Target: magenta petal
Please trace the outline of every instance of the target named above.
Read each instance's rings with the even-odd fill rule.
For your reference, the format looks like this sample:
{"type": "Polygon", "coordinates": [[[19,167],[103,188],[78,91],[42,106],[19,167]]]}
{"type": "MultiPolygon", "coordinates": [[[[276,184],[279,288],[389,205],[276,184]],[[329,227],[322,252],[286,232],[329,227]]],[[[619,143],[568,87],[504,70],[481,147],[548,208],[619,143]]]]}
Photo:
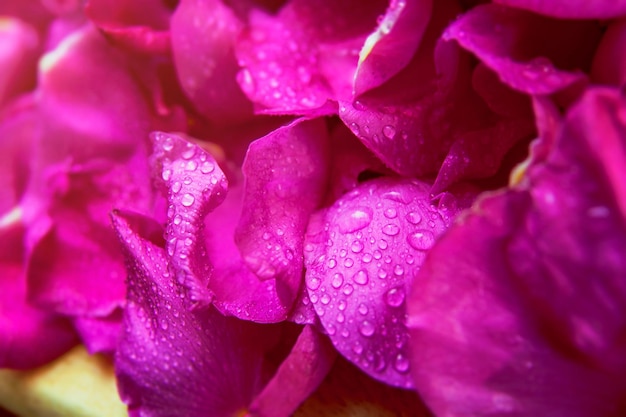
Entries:
{"type": "Polygon", "coordinates": [[[306,282],[311,302],[337,350],[371,376],[394,386],[412,387],[408,357],[408,333],[404,323],[405,309],[405,291],[422,264],[427,252],[434,244],[437,238],[449,225],[459,208],[454,206],[452,195],[446,198],[449,209],[438,208],[430,203],[430,188],[427,184],[414,180],[382,178],[366,182],[341,198],[330,208],[318,214],[318,221],[312,221],[307,233],[306,256],[306,282]]]}
{"type": "Polygon", "coordinates": [[[177,135],[157,132],[150,134],[154,144],[154,151],[151,161],[156,182],[168,201],[166,237],[167,253],[171,268],[178,283],[185,287],[192,302],[206,303],[212,299],[212,294],[207,290],[205,281],[208,277],[211,266],[204,249],[202,222],[206,216],[210,212],[224,200],[228,184],[225,176],[211,155],[198,146],[186,141],[177,135]]]}
{"type": "Polygon", "coordinates": [[[17,19],[13,19],[4,17],[0,17],[0,42],[3,46],[0,52],[0,64],[3,69],[0,73],[0,106],[10,99],[28,89],[35,84],[37,54],[39,51],[40,43],[37,33],[31,26],[17,19]]]}
{"type": "Polygon", "coordinates": [[[115,352],[121,334],[122,322],[122,309],[117,307],[109,316],[103,317],[79,317],[74,320],[74,325],[80,336],[82,342],[90,354],[99,353],[104,353],[111,354],[115,352]]]}
{"type": "Polygon", "coordinates": [[[537,13],[553,17],[567,19],[608,19],[622,16],[626,16],[626,1],[622,0],[596,0],[592,1],[584,0],[494,0],[494,2],[518,8],[525,9],[537,13]]]}
{"type": "Polygon", "coordinates": [[[392,0],[385,14],[379,21],[378,27],[367,39],[361,51],[359,62],[354,79],[354,94],[358,96],[371,89],[379,86],[396,74],[408,64],[419,46],[431,16],[432,0],[411,0],[407,1],[392,0]]]}
{"type": "Polygon", "coordinates": [[[231,416],[244,411],[257,391],[264,354],[276,340],[275,328],[253,324],[222,316],[211,307],[192,311],[188,310],[176,289],[175,280],[168,272],[165,250],[159,237],[142,236],[143,230],[153,230],[160,227],[148,219],[132,215],[118,213],[112,217],[125,251],[129,276],[128,304],[125,311],[123,333],[115,359],[118,382],[122,398],[129,406],[131,416],[147,415],[154,416],[231,416]]]}
{"type": "Polygon", "coordinates": [[[300,404],[319,386],[330,370],[336,358],[336,352],[327,337],[317,332],[310,326],[305,326],[290,353],[280,366],[276,373],[260,394],[256,396],[250,407],[252,415],[260,417],[290,417],[300,404]]]}
{"type": "Polygon", "coordinates": [[[320,205],[326,186],[329,162],[328,137],[325,124],[322,118],[310,121],[298,121],[274,131],[268,135],[253,142],[249,147],[242,169],[245,180],[244,200],[242,214],[235,233],[235,240],[247,265],[261,280],[274,279],[293,289],[297,289],[301,280],[303,265],[303,241],[310,214],[320,205]]]}
{"type": "Polygon", "coordinates": [[[199,112],[210,120],[217,123],[227,123],[245,120],[252,116],[252,106],[239,87],[235,77],[239,69],[234,53],[234,44],[242,29],[243,25],[232,10],[219,0],[204,1],[200,0],[182,0],[172,18],[171,25],[172,46],[176,67],[182,87],[199,112]]]}
{"type": "Polygon", "coordinates": [[[476,55],[483,63],[496,72],[504,83],[515,89],[528,94],[551,94],[572,85],[587,80],[582,70],[588,65],[589,54],[593,51],[599,35],[598,27],[589,22],[570,22],[553,20],[524,11],[497,5],[481,5],[469,11],[451,25],[444,34],[444,39],[455,39],[463,47],[476,55]],[[557,68],[556,61],[567,67],[563,69],[557,68]],[[573,62],[572,57],[577,61],[573,62]]]}
{"type": "Polygon", "coordinates": [[[1,289],[0,294],[0,368],[28,369],[42,365],[62,354],[72,347],[78,340],[69,320],[55,313],[36,308],[27,302],[27,289],[22,256],[22,242],[24,231],[18,220],[13,220],[9,217],[0,217],[0,285],[1,289]]]}
{"type": "Polygon", "coordinates": [[[260,109],[267,108],[279,113],[306,114],[315,109],[324,106],[328,99],[334,99],[339,95],[351,95],[354,72],[358,61],[357,52],[376,23],[376,18],[385,6],[383,1],[372,1],[365,4],[356,0],[324,1],[295,0],[288,3],[274,16],[258,11],[253,11],[250,16],[250,25],[237,44],[237,56],[242,67],[238,80],[244,92],[260,109]]]}
{"type": "Polygon", "coordinates": [[[566,116],[550,155],[529,167],[523,191],[507,191],[482,199],[464,219],[449,230],[430,253],[412,289],[408,305],[408,324],[411,329],[412,351],[416,387],[436,414],[446,415],[533,416],[620,416],[624,410],[626,360],[623,355],[626,324],[624,308],[626,263],[623,253],[626,242],[626,189],[617,176],[626,157],[626,122],[616,116],[626,109],[626,102],[617,90],[590,90],[566,116]]]}
{"type": "Polygon", "coordinates": [[[323,120],[307,120],[301,119],[278,129],[251,144],[243,165],[245,187],[237,186],[232,189],[223,205],[206,218],[204,226],[207,250],[214,268],[209,287],[215,294],[215,304],[220,310],[241,318],[262,322],[273,322],[285,320],[288,316],[302,283],[303,265],[302,247],[304,234],[310,215],[321,203],[326,184],[328,167],[327,134],[323,120]]]}
{"type": "Polygon", "coordinates": [[[591,77],[594,82],[603,84],[622,85],[626,85],[626,54],[621,53],[626,49],[626,18],[611,23],[604,34],[601,42],[598,46],[593,62],[591,77]]]}

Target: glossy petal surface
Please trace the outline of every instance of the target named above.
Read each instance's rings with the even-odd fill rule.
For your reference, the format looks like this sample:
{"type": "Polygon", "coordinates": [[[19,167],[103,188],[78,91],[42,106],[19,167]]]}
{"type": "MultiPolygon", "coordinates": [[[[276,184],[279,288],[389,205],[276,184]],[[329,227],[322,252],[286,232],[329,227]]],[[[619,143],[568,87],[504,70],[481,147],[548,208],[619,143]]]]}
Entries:
{"type": "Polygon", "coordinates": [[[381,178],[366,182],[341,198],[329,209],[317,213],[308,227],[306,249],[306,283],[310,299],[331,340],[340,353],[371,376],[394,386],[412,387],[408,357],[408,334],[404,322],[406,289],[419,270],[428,250],[434,245],[437,238],[449,225],[459,208],[449,203],[448,207],[438,207],[431,204],[428,184],[414,180],[392,179],[381,178]]]}
{"type": "Polygon", "coordinates": [[[414,363],[422,364],[413,371],[416,385],[434,412],[447,415],[507,416],[516,415],[553,416],[618,416],[624,412],[623,396],[626,388],[622,377],[626,364],[623,358],[624,310],[626,264],[622,255],[626,243],[624,186],[616,180],[617,171],[625,156],[626,123],[617,116],[625,111],[626,103],[616,90],[592,90],[567,114],[554,148],[547,158],[529,168],[523,190],[505,191],[485,197],[444,236],[429,255],[412,289],[408,310],[414,363]]]}
{"type": "Polygon", "coordinates": [[[275,337],[272,329],[222,316],[213,307],[190,311],[186,307],[173,278],[168,272],[166,256],[162,238],[146,230],[157,231],[160,227],[147,219],[132,215],[118,214],[112,218],[125,249],[129,271],[129,283],[128,304],[125,311],[124,331],[116,356],[116,370],[122,398],[129,406],[131,416],[169,416],[173,415],[226,417],[244,411],[256,391],[263,355],[275,337]]]}
{"type": "Polygon", "coordinates": [[[626,2],[623,0],[604,0],[596,1],[576,0],[572,1],[558,0],[494,0],[498,3],[518,8],[525,9],[537,13],[558,18],[573,19],[608,19],[626,15],[626,2]]]}

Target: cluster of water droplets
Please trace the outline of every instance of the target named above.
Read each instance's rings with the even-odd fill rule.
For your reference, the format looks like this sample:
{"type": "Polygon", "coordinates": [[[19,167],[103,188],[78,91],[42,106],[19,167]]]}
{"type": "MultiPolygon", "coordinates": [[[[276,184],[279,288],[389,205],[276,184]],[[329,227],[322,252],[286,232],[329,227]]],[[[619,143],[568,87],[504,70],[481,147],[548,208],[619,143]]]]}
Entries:
{"type": "Polygon", "coordinates": [[[305,245],[307,264],[306,282],[310,300],[334,344],[342,354],[372,375],[394,385],[407,387],[411,385],[407,348],[408,336],[405,324],[405,307],[406,289],[419,270],[427,251],[434,245],[436,238],[446,227],[446,222],[435,206],[431,205],[428,185],[417,181],[380,179],[364,183],[358,188],[340,199],[326,214],[325,239],[317,239],[322,243],[305,245]]]}

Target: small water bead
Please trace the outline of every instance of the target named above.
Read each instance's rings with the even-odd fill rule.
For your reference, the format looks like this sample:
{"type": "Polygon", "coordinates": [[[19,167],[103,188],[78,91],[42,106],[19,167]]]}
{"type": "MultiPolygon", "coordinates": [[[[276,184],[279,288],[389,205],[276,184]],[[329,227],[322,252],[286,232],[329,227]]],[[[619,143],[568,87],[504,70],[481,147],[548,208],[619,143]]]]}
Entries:
{"type": "Polygon", "coordinates": [[[368,283],[369,279],[367,272],[364,270],[359,270],[353,277],[354,282],[360,285],[364,285],[368,283]]]}
{"type": "Polygon", "coordinates": [[[338,304],[338,308],[340,311],[344,311],[346,309],[347,305],[346,301],[345,300],[341,300],[338,304]]]}
{"type": "Polygon", "coordinates": [[[399,233],[400,229],[398,225],[390,223],[384,226],[383,225],[382,232],[385,234],[389,236],[395,236],[399,233]]]}
{"type": "Polygon", "coordinates": [[[375,330],[375,329],[374,325],[370,322],[366,320],[365,320],[360,324],[359,329],[359,331],[362,335],[366,337],[370,337],[374,334],[375,330]]]}
{"type": "Polygon", "coordinates": [[[369,311],[368,307],[364,304],[360,304],[358,308],[358,312],[362,315],[367,315],[367,314],[369,311]]]}
{"type": "Polygon", "coordinates": [[[369,263],[371,262],[373,258],[371,254],[369,253],[367,253],[363,255],[362,260],[363,263],[369,263]]]}
{"type": "Polygon", "coordinates": [[[183,181],[183,182],[185,185],[189,185],[193,182],[192,181],[191,177],[185,177],[183,181]]]}
{"type": "Polygon", "coordinates": [[[421,230],[413,233],[408,236],[407,239],[410,246],[417,250],[421,250],[423,251],[431,249],[435,242],[435,238],[433,233],[427,230],[421,230]]]}
{"type": "Polygon", "coordinates": [[[172,138],[170,137],[166,137],[163,142],[162,147],[164,151],[168,152],[172,150],[174,146],[174,143],[172,138]]]}
{"type": "Polygon", "coordinates": [[[329,269],[332,269],[336,267],[337,266],[337,262],[335,258],[330,258],[327,264],[327,265],[329,269]]]}
{"type": "Polygon", "coordinates": [[[382,258],[382,254],[379,250],[375,250],[373,253],[373,255],[374,259],[378,260],[382,258]]]}
{"type": "Polygon", "coordinates": [[[388,247],[388,242],[384,239],[380,239],[378,243],[378,247],[383,250],[387,249],[388,247]]]}
{"type": "Polygon", "coordinates": [[[347,268],[349,268],[353,266],[354,264],[354,262],[352,258],[346,258],[344,262],[344,266],[347,268]]]}
{"type": "Polygon", "coordinates": [[[320,299],[320,300],[322,304],[327,305],[330,303],[331,299],[331,298],[326,292],[325,295],[324,293],[320,299]]]}
{"type": "Polygon", "coordinates": [[[353,253],[359,253],[363,250],[364,246],[362,242],[358,240],[354,240],[356,241],[353,241],[350,248],[353,253]]]}
{"type": "Polygon", "coordinates": [[[194,156],[196,151],[194,146],[191,144],[187,144],[187,149],[181,153],[181,156],[185,159],[190,159],[194,156]]]}
{"type": "Polygon", "coordinates": [[[167,330],[168,328],[168,324],[166,320],[162,320],[160,326],[162,330],[167,330]]]}
{"type": "MultiPolygon", "coordinates": [[[[318,302],[319,298],[317,295],[317,294],[314,293],[310,295],[310,299],[313,304],[316,304],[318,302]]],[[[324,310],[319,310],[322,311],[324,310]]],[[[318,314],[319,316],[319,313],[318,314]]]]}
{"type": "Polygon", "coordinates": [[[353,285],[347,284],[343,287],[343,293],[346,295],[350,295],[353,293],[354,289],[353,285]]]}
{"type": "Polygon", "coordinates": [[[384,212],[385,217],[389,219],[393,219],[397,217],[397,210],[394,208],[387,208],[384,212]]]}
{"type": "Polygon", "coordinates": [[[194,204],[195,198],[192,194],[187,193],[185,194],[184,194],[181,200],[181,204],[186,207],[189,207],[194,204]]]}
{"type": "Polygon", "coordinates": [[[414,225],[416,225],[420,223],[422,219],[421,215],[419,213],[415,212],[411,212],[406,215],[406,220],[410,223],[414,225]]]}
{"type": "Polygon", "coordinates": [[[336,289],[340,288],[344,281],[344,277],[343,274],[339,273],[335,273],[337,274],[334,274],[331,282],[332,287],[336,289]]]}
{"type": "Polygon", "coordinates": [[[372,209],[368,207],[360,207],[356,209],[343,214],[338,221],[339,227],[340,232],[346,234],[355,232],[362,229],[366,227],[371,223],[373,215],[372,209]]]}
{"type": "Polygon", "coordinates": [[[168,181],[171,177],[172,173],[172,170],[170,169],[164,169],[162,173],[162,178],[164,181],[168,181]]]}
{"type": "Polygon", "coordinates": [[[318,289],[319,288],[321,284],[321,280],[317,277],[313,277],[308,280],[307,281],[307,286],[310,290],[314,291],[318,289]]]}
{"type": "Polygon", "coordinates": [[[348,338],[350,335],[350,334],[349,330],[344,328],[341,333],[341,334],[344,338],[348,338]]]}
{"type": "Polygon", "coordinates": [[[195,160],[192,160],[188,161],[185,167],[186,170],[189,171],[194,171],[197,169],[198,165],[198,164],[195,160]]]}
{"type": "Polygon", "coordinates": [[[345,316],[344,314],[340,312],[340,314],[339,312],[336,318],[336,321],[339,323],[343,323],[345,320],[345,316]]]}
{"type": "Polygon", "coordinates": [[[201,164],[200,169],[202,173],[207,174],[213,172],[215,168],[214,164],[210,161],[206,161],[201,164]]]}
{"type": "Polygon", "coordinates": [[[328,334],[332,336],[333,335],[336,333],[336,328],[332,324],[328,324],[328,326],[326,326],[326,330],[328,334]]]}
{"type": "Polygon", "coordinates": [[[352,347],[353,352],[358,355],[361,355],[363,352],[363,347],[357,340],[352,347]]]}
{"type": "Polygon", "coordinates": [[[408,359],[403,355],[401,353],[396,356],[394,363],[394,367],[398,372],[402,373],[406,373],[409,371],[410,367],[410,363],[408,359]]]}
{"type": "Polygon", "coordinates": [[[391,307],[398,307],[402,305],[405,299],[405,290],[401,287],[397,287],[391,289],[385,293],[384,297],[385,303],[391,307]]]}
{"type": "Polygon", "coordinates": [[[402,276],[404,273],[404,268],[400,265],[396,265],[394,268],[394,274],[397,276],[402,276]]]}
{"type": "Polygon", "coordinates": [[[396,134],[396,130],[393,126],[389,125],[385,125],[387,126],[384,126],[382,131],[384,136],[388,139],[393,139],[393,138],[396,134]]]}
{"type": "Polygon", "coordinates": [[[388,274],[387,273],[384,269],[380,269],[378,272],[378,277],[381,279],[386,279],[388,274]]]}
{"type": "Polygon", "coordinates": [[[175,181],[172,186],[172,190],[174,193],[178,193],[181,189],[182,188],[182,184],[178,181],[175,181]]]}

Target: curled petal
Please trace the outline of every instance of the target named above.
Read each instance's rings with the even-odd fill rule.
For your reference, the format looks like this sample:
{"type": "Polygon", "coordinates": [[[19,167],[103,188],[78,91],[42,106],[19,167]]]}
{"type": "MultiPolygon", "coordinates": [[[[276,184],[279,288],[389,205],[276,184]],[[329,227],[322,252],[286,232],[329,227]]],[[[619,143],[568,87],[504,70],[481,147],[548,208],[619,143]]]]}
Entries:
{"type": "Polygon", "coordinates": [[[211,265],[204,249],[202,222],[208,213],[224,201],[228,185],[226,178],[214,159],[208,152],[176,135],[156,132],[151,135],[154,145],[154,152],[151,159],[155,179],[162,192],[166,195],[168,200],[166,238],[167,254],[170,260],[170,265],[177,280],[187,291],[192,302],[206,303],[212,299],[212,295],[206,288],[206,281],[211,265]]]}
{"type": "Polygon", "coordinates": [[[626,85],[626,56],[622,53],[626,48],[626,18],[611,23],[604,34],[601,42],[596,51],[591,72],[591,76],[594,81],[599,83],[613,85],[626,85]]]}
{"type": "Polygon", "coordinates": [[[145,231],[159,229],[158,225],[146,218],[117,212],[112,217],[126,255],[129,278],[128,304],[125,310],[123,334],[115,357],[116,371],[121,397],[129,405],[130,415],[169,416],[173,415],[198,416],[231,416],[244,412],[257,391],[264,353],[276,342],[275,328],[258,325],[223,316],[212,307],[189,311],[177,290],[173,277],[168,273],[167,258],[161,236],[145,231]],[[188,388],[181,391],[182,384],[188,388]]]}

